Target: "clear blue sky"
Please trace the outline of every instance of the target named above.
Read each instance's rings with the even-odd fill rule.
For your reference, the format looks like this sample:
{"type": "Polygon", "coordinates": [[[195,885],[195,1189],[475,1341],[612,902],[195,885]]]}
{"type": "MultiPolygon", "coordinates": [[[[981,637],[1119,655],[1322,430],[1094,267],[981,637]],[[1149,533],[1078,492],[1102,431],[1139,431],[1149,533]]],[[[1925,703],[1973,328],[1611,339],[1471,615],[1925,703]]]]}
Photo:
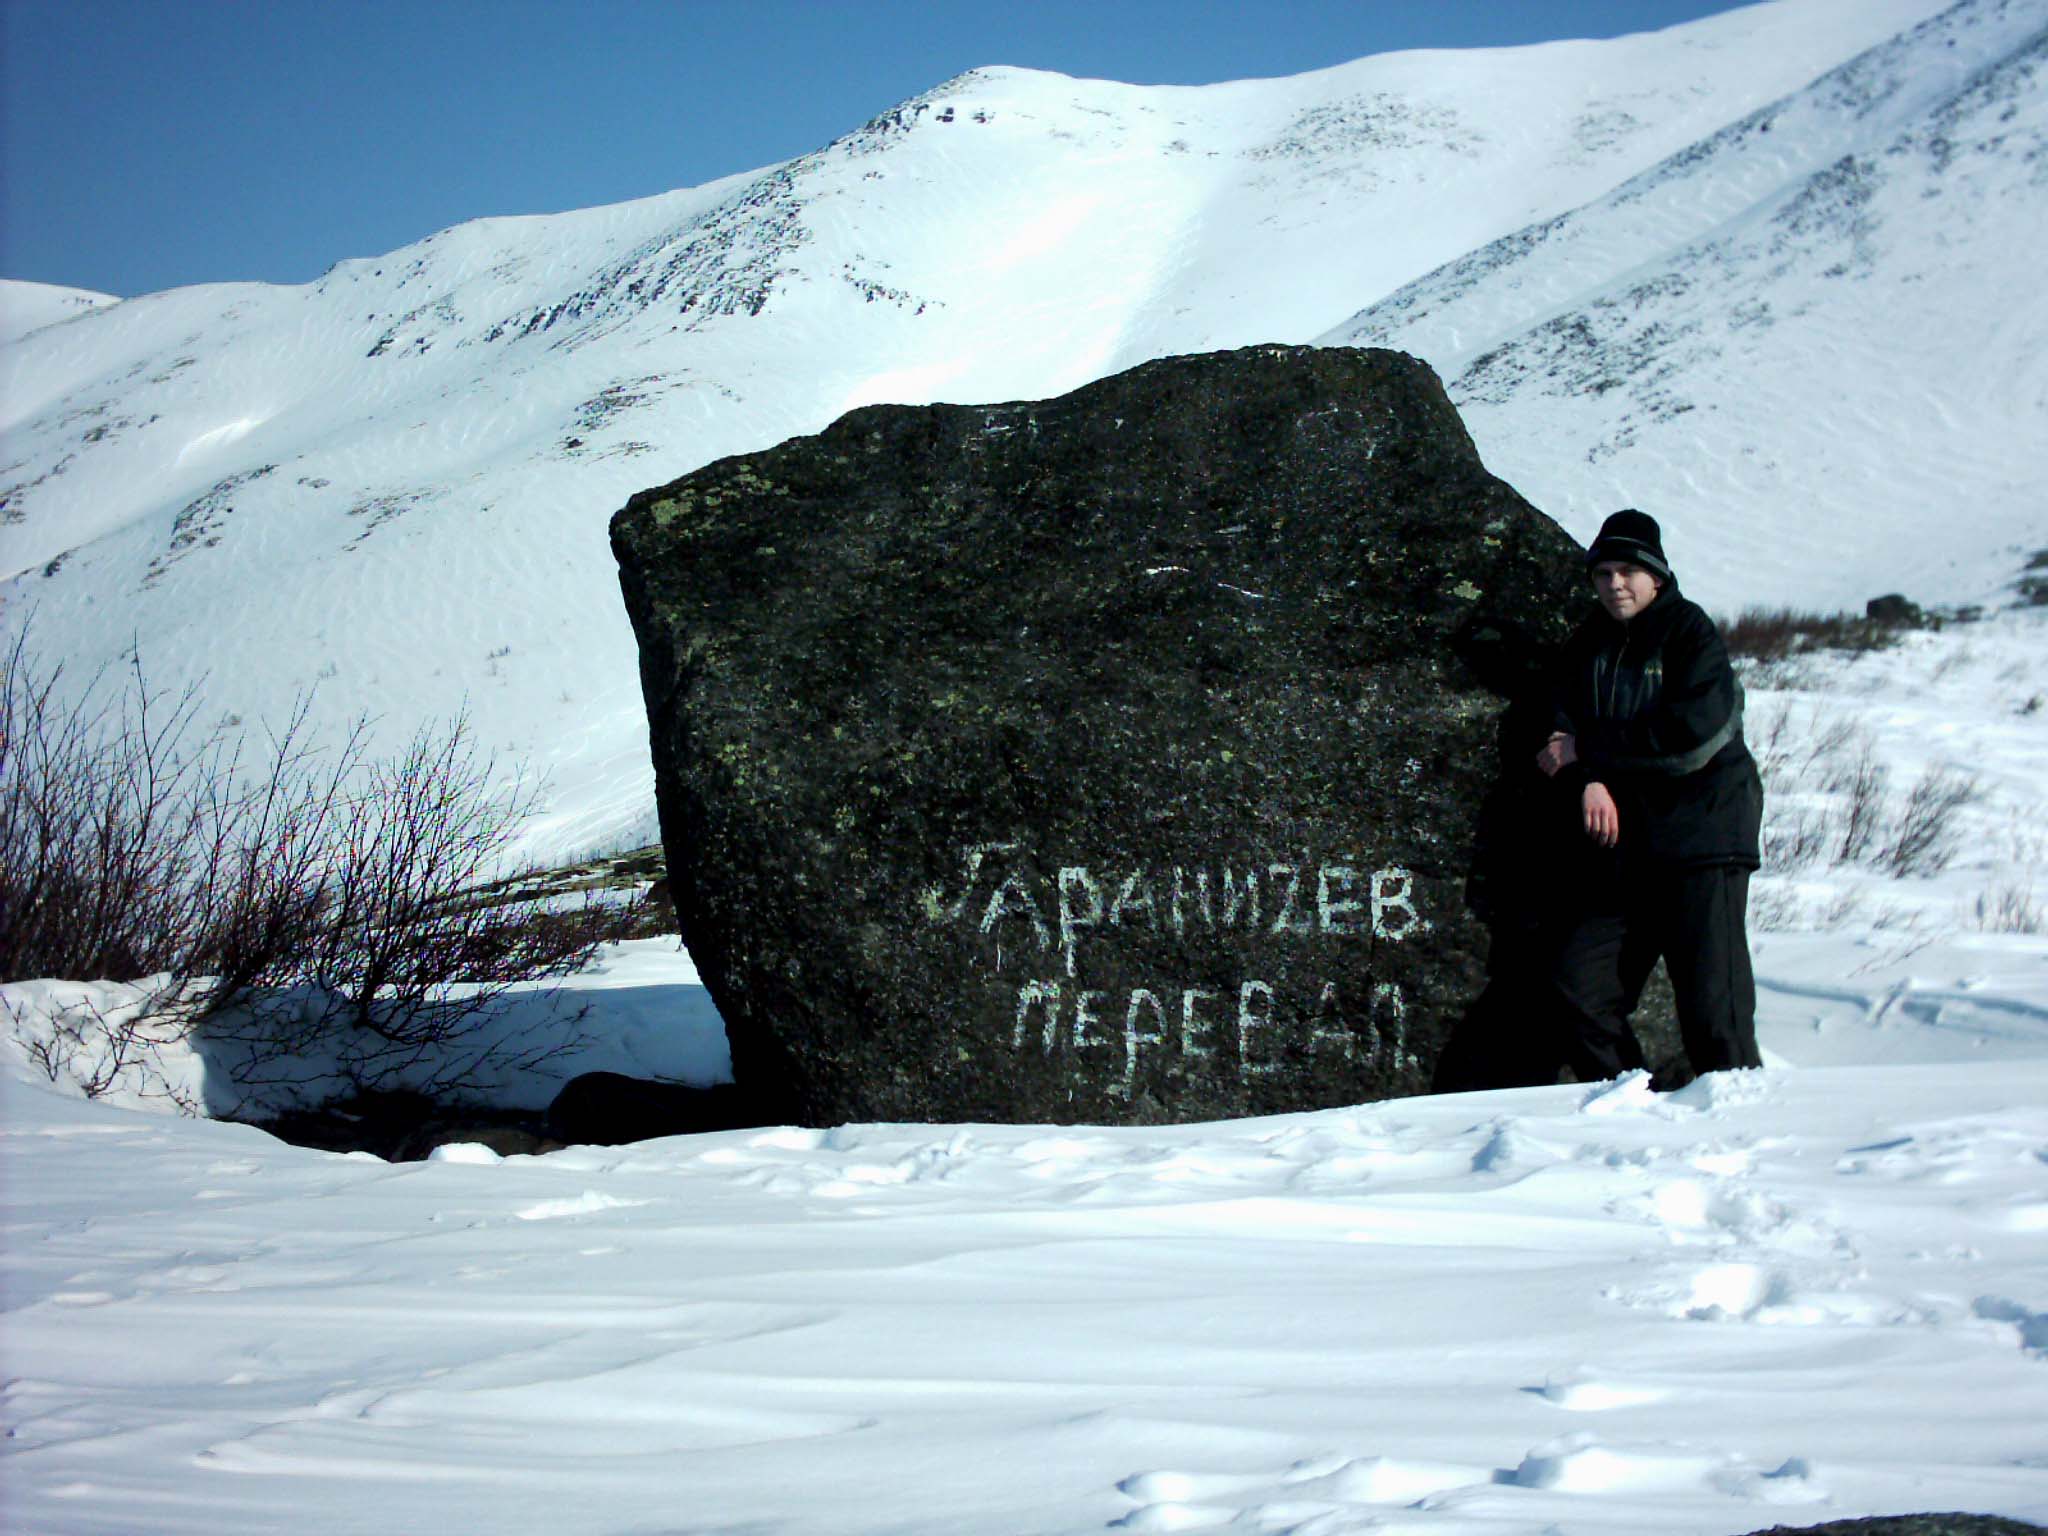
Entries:
{"type": "Polygon", "coordinates": [[[221,279],[308,282],[341,258],[380,254],[472,217],[592,207],[707,181],[810,151],[901,100],[976,65],[1011,64],[1141,83],[1196,83],[1297,73],[1396,48],[1504,45],[1652,29],[1735,7],[1731,0],[1312,0],[1225,4],[1194,0],[572,0],[0,0],[0,275],[130,295],[221,279]]]}

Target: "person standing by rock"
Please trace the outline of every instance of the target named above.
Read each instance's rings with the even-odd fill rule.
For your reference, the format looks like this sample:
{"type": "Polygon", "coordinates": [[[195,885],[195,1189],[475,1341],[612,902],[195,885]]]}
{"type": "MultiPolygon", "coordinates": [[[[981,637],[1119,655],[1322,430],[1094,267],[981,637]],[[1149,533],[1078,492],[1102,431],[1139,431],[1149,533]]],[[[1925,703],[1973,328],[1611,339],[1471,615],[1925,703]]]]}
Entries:
{"type": "Polygon", "coordinates": [[[1578,792],[1540,769],[1535,756],[1551,734],[1554,709],[1540,679],[1504,709],[1498,725],[1499,772],[1480,806],[1465,894],[1466,905],[1489,931],[1485,986],[1454,1027],[1436,1061],[1431,1089],[1443,1093],[1553,1084],[1576,1056],[1576,1009],[1552,981],[1565,945],[1588,917],[1618,918],[1622,910],[1615,852],[1583,834],[1578,792]]]}
{"type": "Polygon", "coordinates": [[[1761,1065],[1754,1030],[1755,991],[1746,931],[1748,879],[1760,863],[1761,778],[1742,736],[1742,694],[1717,627],[1702,609],[1680,595],[1654,518],[1631,508],[1608,517],[1585,557],[1600,607],[1568,639],[1553,676],[1554,730],[1536,756],[1539,768],[1578,793],[1584,837],[1616,853],[1621,899],[1618,912],[1589,911],[1581,916],[1559,950],[1553,981],[1569,1004],[1576,1034],[1568,1059],[1580,1079],[1609,1077],[1644,1063],[1628,1018],[1659,955],[1667,962],[1686,1056],[1696,1073],[1761,1065]]]}

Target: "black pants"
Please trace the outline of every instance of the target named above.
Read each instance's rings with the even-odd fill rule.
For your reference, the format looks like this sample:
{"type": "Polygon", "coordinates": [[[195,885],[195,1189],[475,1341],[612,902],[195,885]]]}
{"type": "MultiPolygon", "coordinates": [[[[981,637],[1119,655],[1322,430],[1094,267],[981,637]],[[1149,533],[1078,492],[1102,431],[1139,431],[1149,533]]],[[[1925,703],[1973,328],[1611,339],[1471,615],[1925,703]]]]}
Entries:
{"type": "Polygon", "coordinates": [[[1454,1027],[1439,1056],[1432,1079],[1432,1092],[1445,1093],[1554,1084],[1568,1059],[1567,1046],[1576,1033],[1576,1015],[1548,981],[1569,929],[1503,925],[1492,930],[1487,965],[1488,983],[1454,1027]]]}
{"type": "Polygon", "coordinates": [[[1662,956],[1674,988],[1681,1035],[1689,1062],[1696,1072],[1761,1065],[1754,1031],[1755,989],[1746,932],[1748,869],[1733,866],[1679,867],[1635,869],[1624,882],[1626,901],[1622,914],[1589,916],[1577,924],[1557,955],[1551,981],[1571,1016],[1568,1062],[1581,1081],[1609,1077],[1645,1065],[1640,1045],[1628,1022],[1657,959],[1662,956]]]}

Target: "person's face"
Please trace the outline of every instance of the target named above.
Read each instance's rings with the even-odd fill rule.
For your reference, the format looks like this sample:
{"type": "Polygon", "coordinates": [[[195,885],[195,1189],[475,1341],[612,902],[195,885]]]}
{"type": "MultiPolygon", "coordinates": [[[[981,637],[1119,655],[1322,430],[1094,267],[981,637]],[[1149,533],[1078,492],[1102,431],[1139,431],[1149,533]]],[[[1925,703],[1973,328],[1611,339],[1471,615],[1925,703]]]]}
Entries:
{"type": "Polygon", "coordinates": [[[1653,601],[1659,589],[1658,579],[1642,566],[1627,561],[1602,561],[1591,568],[1591,578],[1598,599],[1609,616],[1625,624],[1653,601]]]}

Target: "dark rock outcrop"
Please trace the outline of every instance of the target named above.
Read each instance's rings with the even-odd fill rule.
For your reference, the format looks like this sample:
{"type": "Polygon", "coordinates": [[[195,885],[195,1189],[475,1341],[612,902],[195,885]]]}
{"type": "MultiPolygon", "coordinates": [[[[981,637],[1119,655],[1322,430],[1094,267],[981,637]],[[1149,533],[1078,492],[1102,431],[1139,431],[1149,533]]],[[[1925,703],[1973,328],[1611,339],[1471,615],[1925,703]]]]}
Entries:
{"type": "Polygon", "coordinates": [[[638,638],[668,869],[683,935],[728,1028],[737,1080],[788,1118],[1135,1122],[1196,1119],[1325,1106],[1425,1089],[1434,1050],[1476,984],[1485,937],[1459,899],[1473,814],[1488,775],[1494,709],[1585,605],[1574,541],[1486,470],[1436,378],[1420,361],[1388,351],[1265,347],[1154,362],[1051,401],[986,407],[868,408],[767,452],[722,461],[633,499],[611,525],[627,607],[638,638]]]}
{"type": "Polygon", "coordinates": [[[1885,1516],[1838,1520],[1804,1527],[1778,1525],[1755,1533],[1751,1536],[2029,1536],[2045,1529],[2038,1525],[2001,1517],[1955,1512],[1885,1516]]]}
{"type": "Polygon", "coordinates": [[[247,1122],[291,1144],[338,1152],[368,1152],[390,1162],[426,1160],[438,1147],[458,1143],[480,1144],[503,1156],[545,1153],[562,1144],[547,1135],[539,1112],[499,1108],[473,1102],[445,1103],[413,1090],[369,1091],[314,1107],[289,1110],[271,1118],[247,1122]]]}
{"type": "Polygon", "coordinates": [[[1866,618],[1879,625],[1892,628],[1926,628],[1926,614],[1920,605],[1899,593],[1889,593],[1870,599],[1866,605],[1866,618]]]}
{"type": "Polygon", "coordinates": [[[698,1087],[607,1072],[589,1072],[567,1082],[546,1111],[546,1131],[551,1138],[563,1144],[616,1145],[677,1135],[744,1128],[768,1123],[743,1091],[732,1084],[698,1087]]]}

